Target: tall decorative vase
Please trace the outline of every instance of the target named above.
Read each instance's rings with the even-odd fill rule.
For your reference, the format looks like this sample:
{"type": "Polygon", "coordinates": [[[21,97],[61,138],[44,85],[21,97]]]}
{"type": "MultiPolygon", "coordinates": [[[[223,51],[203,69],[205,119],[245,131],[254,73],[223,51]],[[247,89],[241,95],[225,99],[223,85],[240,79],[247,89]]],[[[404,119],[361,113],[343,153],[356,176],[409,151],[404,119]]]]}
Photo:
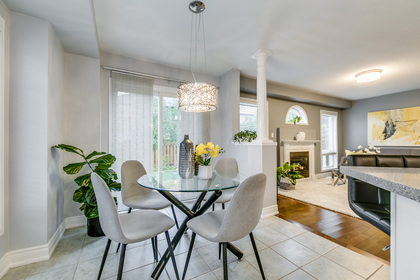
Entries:
{"type": "Polygon", "coordinates": [[[199,179],[211,179],[212,177],[212,166],[206,166],[200,165],[198,171],[198,175],[197,175],[199,179]]]}
{"type": "Polygon", "coordinates": [[[195,161],[194,156],[194,146],[188,135],[184,135],[184,140],[180,143],[179,156],[179,173],[180,177],[184,179],[191,178],[194,176],[195,161]]]}

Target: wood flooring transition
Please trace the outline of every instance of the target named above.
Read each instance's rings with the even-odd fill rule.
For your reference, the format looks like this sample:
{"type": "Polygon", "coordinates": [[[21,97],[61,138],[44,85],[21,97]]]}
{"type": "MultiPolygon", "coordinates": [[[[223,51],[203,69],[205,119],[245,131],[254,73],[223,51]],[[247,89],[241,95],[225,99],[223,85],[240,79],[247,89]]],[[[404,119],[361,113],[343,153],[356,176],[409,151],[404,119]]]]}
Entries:
{"type": "Polygon", "coordinates": [[[390,237],[372,225],[363,220],[340,213],[328,210],[321,207],[310,204],[280,195],[278,195],[278,199],[279,217],[303,228],[347,248],[361,254],[375,259],[385,264],[390,265],[390,249],[385,252],[381,249],[390,244],[390,237]]]}

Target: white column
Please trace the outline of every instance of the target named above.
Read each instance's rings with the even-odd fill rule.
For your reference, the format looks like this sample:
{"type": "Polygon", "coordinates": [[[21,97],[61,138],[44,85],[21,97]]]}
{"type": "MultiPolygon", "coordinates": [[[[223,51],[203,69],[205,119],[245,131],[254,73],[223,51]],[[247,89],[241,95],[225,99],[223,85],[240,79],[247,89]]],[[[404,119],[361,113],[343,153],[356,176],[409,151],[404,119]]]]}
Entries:
{"type": "Polygon", "coordinates": [[[267,58],[271,55],[271,51],[264,49],[260,49],[251,57],[256,59],[257,65],[257,117],[258,121],[257,132],[257,141],[263,142],[268,140],[268,121],[266,109],[267,94],[266,89],[266,62],[267,58]]]}

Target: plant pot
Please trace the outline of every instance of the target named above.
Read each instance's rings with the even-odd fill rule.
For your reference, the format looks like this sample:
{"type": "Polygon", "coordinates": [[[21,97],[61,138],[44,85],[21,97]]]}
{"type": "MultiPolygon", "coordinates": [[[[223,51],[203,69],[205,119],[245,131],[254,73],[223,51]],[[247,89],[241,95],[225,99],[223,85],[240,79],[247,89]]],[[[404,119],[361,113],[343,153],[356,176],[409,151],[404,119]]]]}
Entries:
{"type": "Polygon", "coordinates": [[[95,237],[105,236],[105,235],[100,225],[99,217],[95,217],[97,218],[87,219],[87,232],[88,236],[95,237]]]}
{"type": "Polygon", "coordinates": [[[293,190],[295,189],[295,185],[291,184],[289,178],[284,178],[282,177],[280,181],[279,186],[282,189],[289,190],[293,190]]]}
{"type": "Polygon", "coordinates": [[[199,179],[211,179],[212,177],[212,166],[206,166],[200,165],[198,171],[198,175],[197,175],[199,179]]]}

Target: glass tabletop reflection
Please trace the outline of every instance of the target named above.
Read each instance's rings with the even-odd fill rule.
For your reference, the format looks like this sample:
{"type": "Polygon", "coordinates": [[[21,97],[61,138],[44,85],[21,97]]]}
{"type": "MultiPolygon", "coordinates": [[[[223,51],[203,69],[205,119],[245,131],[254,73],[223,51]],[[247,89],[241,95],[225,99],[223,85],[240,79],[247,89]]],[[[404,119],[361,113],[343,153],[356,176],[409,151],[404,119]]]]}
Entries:
{"type": "Polygon", "coordinates": [[[189,179],[184,179],[180,177],[177,170],[154,172],[143,176],[138,179],[138,184],[144,187],[157,190],[162,190],[174,192],[200,192],[222,190],[230,189],[238,187],[241,181],[245,180],[245,176],[239,173],[236,177],[223,177],[214,171],[211,179],[200,179],[196,176],[189,179]]]}

